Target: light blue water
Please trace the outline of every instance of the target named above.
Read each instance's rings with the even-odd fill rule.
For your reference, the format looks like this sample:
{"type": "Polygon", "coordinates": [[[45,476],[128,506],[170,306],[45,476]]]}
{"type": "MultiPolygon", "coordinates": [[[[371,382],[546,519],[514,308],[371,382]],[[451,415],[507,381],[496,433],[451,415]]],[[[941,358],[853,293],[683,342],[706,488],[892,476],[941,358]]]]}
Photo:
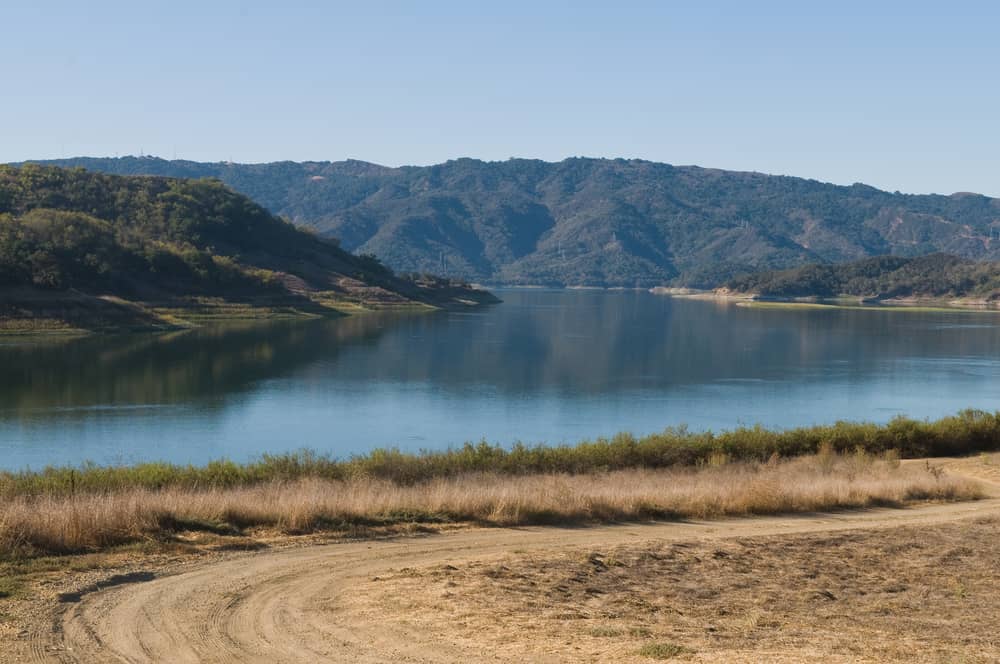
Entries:
{"type": "Polygon", "coordinates": [[[571,442],[626,430],[642,434],[685,423],[693,429],[721,429],[752,423],[785,427],[846,419],[884,421],[897,414],[934,418],[968,407],[1000,409],[1000,316],[993,313],[750,309],[720,303],[672,299],[640,292],[501,290],[504,304],[473,312],[357,317],[342,320],[220,328],[156,335],[133,335],[44,342],[5,341],[0,347],[0,468],[18,468],[91,461],[111,463],[156,459],[194,463],[221,457],[243,460],[262,454],[306,447],[343,456],[379,447],[441,448],[483,438],[493,442],[571,442]]]}

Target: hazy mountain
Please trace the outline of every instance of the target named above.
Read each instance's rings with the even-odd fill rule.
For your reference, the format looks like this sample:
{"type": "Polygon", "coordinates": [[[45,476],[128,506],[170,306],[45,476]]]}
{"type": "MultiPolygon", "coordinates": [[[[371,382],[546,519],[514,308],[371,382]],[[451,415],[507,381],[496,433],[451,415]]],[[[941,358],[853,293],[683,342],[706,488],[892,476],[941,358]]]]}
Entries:
{"type": "Polygon", "coordinates": [[[911,257],[940,251],[975,259],[1000,259],[1000,200],[974,194],[912,195],[885,192],[865,185],[839,186],[799,178],[671,165],[635,160],[569,159],[556,163],[516,159],[498,163],[461,159],[434,166],[390,168],[358,161],[257,164],[208,163],[129,157],[117,159],[78,158],[54,162],[112,173],[217,178],[281,216],[340,240],[345,249],[374,254],[399,271],[430,271],[493,283],[573,285],[644,286],[668,283],[712,287],[735,275],[756,270],[788,268],[810,263],[844,262],[885,253],[911,257]]]}

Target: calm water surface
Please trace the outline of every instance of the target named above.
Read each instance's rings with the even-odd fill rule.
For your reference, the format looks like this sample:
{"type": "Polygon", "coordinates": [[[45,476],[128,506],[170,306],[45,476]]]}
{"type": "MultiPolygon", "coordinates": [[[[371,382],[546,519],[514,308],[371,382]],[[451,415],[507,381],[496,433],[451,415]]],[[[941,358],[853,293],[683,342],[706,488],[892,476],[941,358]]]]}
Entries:
{"type": "Polygon", "coordinates": [[[261,454],[307,447],[343,456],[377,447],[441,448],[483,438],[493,442],[571,442],[626,430],[642,434],[685,423],[693,429],[720,429],[755,423],[783,427],[846,419],[884,421],[899,413],[934,418],[968,407],[1000,409],[1000,314],[824,310],[760,310],[632,292],[502,290],[504,304],[474,312],[357,317],[340,320],[221,328],[155,335],[137,335],[40,342],[0,341],[0,468],[19,468],[82,462],[114,463],[156,459],[196,463],[223,456],[242,461],[261,454]]]}

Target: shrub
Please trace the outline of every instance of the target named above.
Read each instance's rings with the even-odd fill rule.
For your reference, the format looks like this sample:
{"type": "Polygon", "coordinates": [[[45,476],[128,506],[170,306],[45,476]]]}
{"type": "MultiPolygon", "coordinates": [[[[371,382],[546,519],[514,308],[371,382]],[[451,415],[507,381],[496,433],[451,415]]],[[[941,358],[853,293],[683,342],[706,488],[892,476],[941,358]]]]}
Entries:
{"type": "Polygon", "coordinates": [[[851,454],[859,468],[871,463],[869,456],[883,456],[892,463],[901,457],[948,456],[1000,450],[1000,413],[969,410],[932,422],[899,417],[884,425],[845,422],[786,430],[769,430],[759,426],[743,427],[717,434],[674,428],[639,438],[627,433],[568,446],[526,445],[518,442],[509,448],[482,441],[447,450],[406,453],[396,449],[380,449],[343,460],[308,450],[276,455],[266,455],[245,464],[221,459],[200,467],[156,462],[127,466],[100,466],[88,463],[78,467],[48,467],[40,471],[0,472],[0,497],[22,495],[64,495],[74,492],[99,492],[129,488],[227,488],[253,485],[274,480],[292,480],[311,477],[335,480],[365,478],[384,480],[402,485],[472,473],[519,475],[546,473],[581,474],[629,469],[703,465],[717,466],[729,461],[767,462],[773,457],[782,458],[816,454],[820,466],[832,465],[835,454],[851,454]]]}

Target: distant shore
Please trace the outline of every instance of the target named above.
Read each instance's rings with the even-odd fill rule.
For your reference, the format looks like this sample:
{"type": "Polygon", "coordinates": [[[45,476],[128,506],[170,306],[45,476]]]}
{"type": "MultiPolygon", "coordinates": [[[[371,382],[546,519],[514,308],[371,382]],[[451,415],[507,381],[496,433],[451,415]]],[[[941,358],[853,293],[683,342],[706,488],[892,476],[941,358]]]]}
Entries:
{"type": "Polygon", "coordinates": [[[705,300],[732,302],[739,306],[767,308],[830,308],[876,310],[881,308],[914,311],[974,311],[995,312],[1000,311],[1000,301],[993,301],[980,298],[950,298],[928,297],[883,298],[844,294],[836,297],[809,296],[789,297],[762,295],[758,293],[736,292],[723,289],[706,289],[668,286],[640,287],[580,285],[506,284],[487,284],[483,287],[499,290],[542,290],[603,291],[639,291],[682,299],[705,300]]]}
{"type": "Polygon", "coordinates": [[[669,287],[656,287],[648,290],[654,294],[680,298],[727,301],[736,303],[741,306],[750,306],[764,308],[831,308],[872,310],[881,308],[885,309],[889,308],[914,311],[978,311],[995,312],[1000,311],[1000,302],[973,298],[936,298],[930,297],[884,298],[844,295],[833,297],[807,296],[793,297],[771,296],[718,289],[712,290],[669,287]]]}

